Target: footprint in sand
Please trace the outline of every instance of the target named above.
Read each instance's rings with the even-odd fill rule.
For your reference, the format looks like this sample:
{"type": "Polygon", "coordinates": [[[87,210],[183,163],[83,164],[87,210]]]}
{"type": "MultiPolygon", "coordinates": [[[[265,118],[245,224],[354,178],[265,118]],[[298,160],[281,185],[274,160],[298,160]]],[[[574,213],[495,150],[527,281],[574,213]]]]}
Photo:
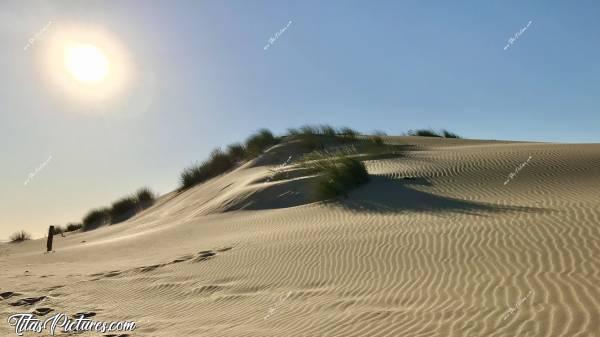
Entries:
{"type": "Polygon", "coordinates": [[[162,267],[170,265],[184,262],[192,260],[194,262],[200,262],[205,261],[217,255],[216,251],[217,252],[225,252],[230,250],[234,247],[226,247],[215,250],[216,252],[212,250],[207,250],[199,252],[194,259],[194,255],[186,255],[178,258],[174,260],[169,263],[165,263],[139,267],[126,271],[119,271],[117,270],[108,272],[98,273],[87,275],[95,278],[91,281],[97,281],[103,278],[115,277],[127,272],[131,271],[143,273],[150,272],[162,267]]]}
{"type": "Polygon", "coordinates": [[[208,251],[202,251],[198,253],[198,256],[195,260],[194,258],[194,262],[198,262],[205,261],[211,258],[217,254],[215,252],[211,250],[206,250],[208,251]]]}
{"type": "Polygon", "coordinates": [[[0,299],[4,300],[7,299],[8,299],[14,296],[18,296],[21,294],[8,291],[9,292],[6,292],[0,293],[0,299]]]}
{"type": "Polygon", "coordinates": [[[184,262],[190,260],[195,256],[191,255],[187,255],[185,256],[184,256],[172,261],[171,264],[174,264],[184,262]]]}
{"type": "Polygon", "coordinates": [[[35,297],[25,298],[17,301],[17,302],[11,303],[8,305],[15,306],[28,306],[33,305],[45,299],[47,297],[45,296],[41,296],[39,297],[35,297]]]}
{"type": "Polygon", "coordinates": [[[47,292],[51,292],[58,289],[65,287],[64,285],[56,285],[58,286],[54,286],[47,288],[46,288],[42,291],[47,292]]]}
{"type": "Polygon", "coordinates": [[[53,309],[49,308],[36,308],[32,313],[33,315],[40,316],[44,316],[53,311],[54,311],[53,309]]]}
{"type": "Polygon", "coordinates": [[[141,267],[136,269],[143,273],[150,272],[159,268],[162,267],[166,266],[168,264],[158,264],[154,265],[147,266],[141,267]]]}
{"type": "Polygon", "coordinates": [[[83,318],[87,318],[96,316],[97,314],[94,312],[80,312],[73,315],[72,314],[72,318],[76,319],[83,316],[83,318]]]}
{"type": "Polygon", "coordinates": [[[108,278],[118,276],[122,274],[122,272],[117,270],[116,271],[112,271],[107,273],[103,275],[103,277],[108,278]]]}
{"type": "Polygon", "coordinates": [[[207,250],[199,252],[197,257],[192,261],[197,262],[205,261],[213,257],[218,254],[216,252],[225,252],[230,250],[234,247],[224,247],[226,248],[217,249],[215,253],[215,251],[211,250],[207,250]]]}

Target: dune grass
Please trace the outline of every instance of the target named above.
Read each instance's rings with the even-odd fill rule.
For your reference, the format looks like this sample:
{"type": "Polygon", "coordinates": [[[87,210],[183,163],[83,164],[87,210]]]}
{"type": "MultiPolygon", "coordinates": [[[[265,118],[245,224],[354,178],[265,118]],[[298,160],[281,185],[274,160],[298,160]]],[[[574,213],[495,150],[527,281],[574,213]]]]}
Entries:
{"type": "Polygon", "coordinates": [[[226,154],[228,155],[230,159],[236,162],[239,162],[244,160],[247,152],[245,146],[239,143],[235,143],[227,146],[226,154]]]}
{"type": "Polygon", "coordinates": [[[123,197],[112,204],[110,210],[110,223],[114,224],[122,222],[132,217],[141,211],[153,205],[156,197],[154,193],[148,187],[142,187],[133,195],[123,197]]]}
{"type": "Polygon", "coordinates": [[[195,164],[185,169],[180,175],[180,191],[190,188],[222,174],[232,169],[242,161],[252,159],[260,155],[268,148],[278,143],[279,139],[266,129],[261,129],[256,133],[248,137],[244,145],[238,143],[230,144],[225,152],[218,148],[212,151],[208,159],[199,164],[195,164]]]}
{"type": "Polygon", "coordinates": [[[231,156],[219,149],[216,149],[211,152],[210,157],[199,165],[194,165],[185,169],[181,174],[180,178],[181,190],[189,188],[194,186],[228,171],[234,167],[236,162],[231,156]]]}
{"type": "MultiPolygon", "coordinates": [[[[212,151],[208,159],[203,162],[184,169],[180,175],[180,191],[190,188],[229,171],[244,161],[256,158],[270,147],[279,143],[283,138],[298,139],[311,152],[300,161],[305,165],[312,160],[320,163],[311,168],[305,167],[329,178],[317,186],[318,196],[323,198],[347,193],[348,190],[368,180],[368,175],[360,159],[377,158],[384,156],[399,156],[398,146],[385,143],[383,138],[386,134],[378,130],[371,136],[363,136],[356,130],[346,127],[337,129],[329,125],[305,125],[299,128],[289,128],[287,134],[277,138],[269,129],[261,129],[248,137],[244,143],[231,143],[224,152],[219,148],[212,151]],[[330,149],[345,147],[352,147],[352,153],[345,150],[340,151],[330,149]],[[360,147],[360,156],[355,145],[360,147]]],[[[127,220],[138,212],[153,205],[156,197],[148,188],[142,188],[133,195],[124,197],[114,202],[110,208],[98,208],[87,213],[81,224],[70,224],[60,230],[67,232],[79,230],[87,231],[109,223],[114,224],[127,220]]],[[[461,137],[444,129],[439,133],[429,129],[409,130],[409,135],[452,138],[461,137]]]]}
{"type": "Polygon", "coordinates": [[[115,224],[126,220],[132,217],[139,212],[153,205],[155,201],[156,195],[148,187],[142,187],[135,194],[123,197],[112,203],[110,207],[106,207],[94,209],[88,212],[84,217],[81,224],[69,224],[64,231],[74,231],[80,229],[84,231],[92,230],[107,224],[115,224]]]}
{"type": "Polygon", "coordinates": [[[409,136],[413,136],[432,137],[443,137],[435,131],[431,129],[418,129],[416,130],[409,130],[408,133],[409,136]]]}
{"type": "Polygon", "coordinates": [[[319,176],[313,187],[314,194],[317,200],[326,200],[342,196],[348,196],[349,191],[369,181],[369,176],[364,163],[357,159],[349,157],[344,157],[340,159],[335,159],[316,161],[309,164],[310,168],[316,172],[319,176]]]}
{"type": "Polygon", "coordinates": [[[65,232],[71,232],[76,231],[82,228],[83,226],[83,224],[79,223],[68,223],[65,228],[65,232]]]}
{"type": "Polygon", "coordinates": [[[383,138],[380,136],[377,135],[369,137],[369,139],[374,145],[379,146],[383,146],[384,144],[383,138]]]}
{"type": "Polygon", "coordinates": [[[342,136],[346,137],[355,138],[361,133],[353,129],[346,127],[341,128],[337,129],[329,125],[322,124],[320,125],[305,125],[298,128],[289,128],[287,136],[321,136],[336,137],[342,136]]]}
{"type": "Polygon", "coordinates": [[[350,139],[354,139],[361,134],[357,131],[353,129],[346,127],[344,127],[340,129],[339,135],[346,137],[350,139]]]}
{"type": "Polygon", "coordinates": [[[428,137],[449,138],[462,138],[456,134],[444,129],[443,129],[439,132],[437,132],[431,129],[418,129],[416,130],[409,130],[408,133],[409,136],[419,136],[428,137]]]}
{"type": "Polygon", "coordinates": [[[126,196],[112,203],[109,213],[110,217],[110,223],[115,224],[126,220],[134,216],[137,212],[139,208],[136,196],[126,196]]]}
{"type": "Polygon", "coordinates": [[[254,158],[258,156],[263,153],[266,149],[278,143],[278,139],[267,129],[261,129],[256,133],[247,138],[245,145],[246,153],[246,157],[249,159],[254,158]]]}
{"type": "Polygon", "coordinates": [[[12,234],[10,237],[10,242],[13,243],[19,243],[33,239],[32,238],[32,236],[27,232],[23,230],[17,232],[12,234]]]}
{"type": "MultiPolygon", "coordinates": [[[[352,142],[357,140],[360,133],[357,131],[347,127],[337,129],[328,125],[305,125],[298,128],[292,128],[288,129],[288,133],[282,137],[275,137],[272,132],[267,129],[261,129],[247,138],[244,144],[236,143],[228,145],[226,152],[220,149],[216,149],[211,152],[209,158],[199,164],[194,164],[184,169],[180,175],[180,184],[179,191],[182,191],[220,175],[234,168],[243,161],[252,159],[257,157],[270,147],[277,144],[284,137],[291,137],[300,140],[301,145],[310,151],[320,149],[324,149],[326,144],[334,142],[340,143],[349,141],[352,142]]],[[[371,141],[377,145],[384,145],[381,137],[376,136],[371,141]]]]}
{"type": "Polygon", "coordinates": [[[97,208],[99,209],[94,209],[88,212],[84,217],[82,221],[82,230],[87,231],[95,229],[110,222],[110,208],[97,208]]]}
{"type": "Polygon", "coordinates": [[[142,210],[152,206],[155,202],[156,196],[153,191],[146,187],[142,187],[144,188],[140,188],[135,194],[135,196],[137,203],[138,207],[142,210]]]}
{"type": "Polygon", "coordinates": [[[443,129],[442,132],[442,136],[445,138],[455,138],[459,139],[462,138],[458,135],[447,130],[443,129]]]}
{"type": "Polygon", "coordinates": [[[336,142],[338,143],[352,141],[359,135],[359,132],[347,127],[339,129],[337,129],[329,125],[305,125],[298,128],[292,128],[288,129],[288,133],[286,136],[299,141],[302,147],[309,151],[325,149],[327,145],[336,142]]]}
{"type": "Polygon", "coordinates": [[[405,146],[396,144],[386,144],[382,136],[362,136],[351,141],[347,141],[340,143],[331,143],[322,149],[314,150],[304,155],[300,158],[296,160],[296,163],[305,163],[313,161],[336,160],[342,159],[348,157],[364,160],[373,160],[385,158],[394,158],[402,156],[405,150],[405,146]]]}
{"type": "Polygon", "coordinates": [[[62,226],[58,225],[59,226],[54,226],[54,230],[53,233],[54,235],[58,235],[62,234],[66,232],[66,228],[62,226]]]}

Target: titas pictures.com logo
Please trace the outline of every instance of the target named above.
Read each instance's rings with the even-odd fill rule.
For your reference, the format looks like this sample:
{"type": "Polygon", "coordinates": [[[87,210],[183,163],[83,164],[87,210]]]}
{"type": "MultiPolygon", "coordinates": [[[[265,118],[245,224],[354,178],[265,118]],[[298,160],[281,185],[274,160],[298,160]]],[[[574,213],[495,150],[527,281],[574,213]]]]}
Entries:
{"type": "Polygon", "coordinates": [[[82,314],[77,318],[71,318],[67,315],[63,313],[59,313],[42,321],[30,313],[21,313],[12,315],[8,319],[8,324],[14,327],[15,333],[19,336],[23,336],[24,333],[30,332],[41,333],[48,330],[53,337],[57,332],[64,333],[80,333],[90,331],[102,333],[113,332],[132,331],[136,329],[136,323],[129,321],[113,321],[109,322],[97,321],[92,320],[86,317],[82,314]]]}

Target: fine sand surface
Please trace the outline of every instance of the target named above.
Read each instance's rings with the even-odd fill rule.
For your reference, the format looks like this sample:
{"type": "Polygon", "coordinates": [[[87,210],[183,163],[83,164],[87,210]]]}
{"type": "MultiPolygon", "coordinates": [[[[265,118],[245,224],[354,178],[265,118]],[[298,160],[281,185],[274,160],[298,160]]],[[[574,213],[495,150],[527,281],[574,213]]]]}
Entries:
{"type": "MultiPolygon", "coordinates": [[[[367,161],[371,181],[337,203],[309,203],[307,193],[311,178],[290,171],[289,179],[272,181],[270,171],[293,154],[290,146],[278,146],[257,160],[185,192],[163,195],[156,205],[124,223],[88,232],[55,237],[55,253],[44,254],[45,240],[0,245],[0,319],[0,336],[16,336],[6,321],[10,315],[48,307],[56,313],[95,312],[95,321],[132,320],[139,326],[130,336],[231,336],[282,337],[421,336],[600,337],[600,144],[556,144],[442,139],[415,137],[386,137],[387,141],[414,145],[404,157],[367,161]],[[506,185],[508,175],[518,171],[506,185]]],[[[97,336],[102,334],[86,332],[81,336],[97,336]]]]}

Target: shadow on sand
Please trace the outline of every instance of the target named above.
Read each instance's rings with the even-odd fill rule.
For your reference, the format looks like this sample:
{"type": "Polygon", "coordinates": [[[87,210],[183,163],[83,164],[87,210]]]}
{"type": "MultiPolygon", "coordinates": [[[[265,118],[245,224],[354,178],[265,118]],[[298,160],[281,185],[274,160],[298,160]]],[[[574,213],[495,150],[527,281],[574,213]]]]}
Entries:
{"type": "Polygon", "coordinates": [[[510,206],[470,201],[441,196],[417,190],[412,186],[432,186],[430,182],[423,178],[415,178],[395,179],[379,176],[371,176],[370,182],[351,193],[349,198],[334,201],[341,206],[354,211],[363,211],[384,213],[415,212],[450,212],[475,215],[482,215],[486,213],[511,212],[538,212],[543,209],[520,206],[510,206]]]}
{"type": "MultiPolygon", "coordinates": [[[[359,212],[393,213],[410,212],[425,212],[434,213],[449,212],[485,216],[486,213],[511,212],[541,212],[543,208],[536,208],[520,206],[510,206],[470,201],[441,196],[415,189],[418,186],[432,186],[430,182],[423,178],[408,178],[394,179],[387,177],[371,175],[368,183],[351,192],[348,198],[339,198],[326,201],[327,204],[359,212]]],[[[310,177],[279,182],[258,190],[228,207],[228,211],[237,209],[256,210],[276,209],[300,206],[315,202],[314,198],[310,198],[311,190],[310,185],[315,182],[315,177],[310,177]]]]}

